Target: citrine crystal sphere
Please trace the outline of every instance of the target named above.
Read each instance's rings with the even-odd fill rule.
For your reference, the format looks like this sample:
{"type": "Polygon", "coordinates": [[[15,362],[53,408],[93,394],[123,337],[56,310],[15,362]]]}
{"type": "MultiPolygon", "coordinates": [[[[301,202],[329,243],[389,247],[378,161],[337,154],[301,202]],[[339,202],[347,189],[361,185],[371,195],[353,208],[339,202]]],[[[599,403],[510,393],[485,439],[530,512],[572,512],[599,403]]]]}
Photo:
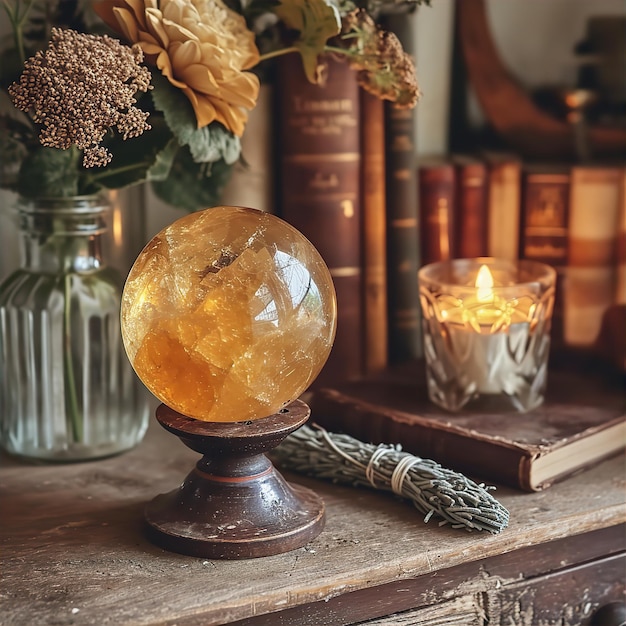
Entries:
{"type": "Polygon", "coordinates": [[[320,372],[332,348],[336,327],[336,296],[329,270],[315,248],[298,230],[274,215],[242,207],[220,206],[184,216],[158,233],[140,253],[127,278],[122,298],[121,313],[122,336],[127,354],[138,376],[154,395],[171,408],[189,417],[212,422],[230,422],[258,419],[275,413],[302,394],[320,372]]]}

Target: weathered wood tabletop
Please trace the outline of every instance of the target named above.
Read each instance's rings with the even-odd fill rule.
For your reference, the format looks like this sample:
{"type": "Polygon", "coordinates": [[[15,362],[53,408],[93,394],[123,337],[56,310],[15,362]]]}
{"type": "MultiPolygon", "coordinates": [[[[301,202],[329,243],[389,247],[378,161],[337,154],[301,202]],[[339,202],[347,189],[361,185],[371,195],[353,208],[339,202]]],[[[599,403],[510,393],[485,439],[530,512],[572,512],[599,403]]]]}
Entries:
{"type": "Polygon", "coordinates": [[[142,534],[142,508],[153,496],[177,487],[199,457],[153,421],[146,438],[136,449],[118,457],[90,463],[41,467],[2,457],[0,471],[0,624],[15,626],[104,624],[220,624],[328,598],[351,591],[400,580],[528,546],[618,524],[626,520],[626,482],[623,456],[603,463],[543,492],[530,494],[499,487],[494,495],[511,511],[510,526],[500,535],[480,534],[438,526],[434,518],[426,525],[417,510],[388,494],[331,485],[289,474],[289,479],[315,489],[326,500],[327,518],[325,530],[307,546],[282,555],[238,561],[207,560],[169,553],[149,543],[142,534]]]}

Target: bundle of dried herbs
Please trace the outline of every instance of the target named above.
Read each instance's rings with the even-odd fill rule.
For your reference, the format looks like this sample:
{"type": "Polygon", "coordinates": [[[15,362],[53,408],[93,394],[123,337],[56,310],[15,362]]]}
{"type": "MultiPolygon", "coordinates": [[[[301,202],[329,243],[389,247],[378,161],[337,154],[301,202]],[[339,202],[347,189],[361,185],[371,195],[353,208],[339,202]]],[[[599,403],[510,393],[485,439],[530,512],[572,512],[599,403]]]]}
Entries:
{"type": "Polygon", "coordinates": [[[433,516],[441,518],[439,525],[449,524],[454,528],[500,533],[509,523],[509,511],[489,493],[494,487],[478,484],[461,474],[443,467],[434,461],[417,457],[402,451],[400,446],[383,444],[377,446],[365,443],[345,434],[330,433],[318,425],[309,426],[304,425],[277,447],[272,456],[276,464],[284,468],[311,476],[353,486],[365,486],[392,492],[411,501],[418,510],[425,515],[424,521],[428,522],[433,516]]]}

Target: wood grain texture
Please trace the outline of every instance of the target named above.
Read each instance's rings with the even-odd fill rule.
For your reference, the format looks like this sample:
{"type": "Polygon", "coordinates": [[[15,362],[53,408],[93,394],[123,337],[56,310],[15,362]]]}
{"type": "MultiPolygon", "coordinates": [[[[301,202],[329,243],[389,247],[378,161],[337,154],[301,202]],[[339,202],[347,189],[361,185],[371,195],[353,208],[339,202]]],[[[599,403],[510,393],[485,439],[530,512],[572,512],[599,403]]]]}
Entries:
{"type": "Polygon", "coordinates": [[[499,488],[495,494],[511,512],[511,526],[498,536],[468,533],[424,522],[413,508],[393,497],[365,490],[354,490],[289,475],[291,480],[314,489],[325,501],[328,516],[325,530],[307,546],[282,555],[239,561],[206,560],[169,553],[149,543],[142,534],[142,509],[152,497],[177,486],[199,457],[153,422],[142,445],[125,455],[97,462],[55,466],[33,466],[3,457],[0,469],[0,576],[0,624],[14,626],[48,624],[105,625],[221,624],[331,598],[354,591],[406,580],[443,569],[626,521],[624,459],[616,458],[542,493],[530,494],[499,488]]]}
{"type": "MultiPolygon", "coordinates": [[[[551,116],[538,108],[501,60],[490,32],[485,0],[465,0],[456,4],[457,31],[470,82],[487,117],[497,132],[513,147],[529,158],[570,158],[575,152],[575,138],[573,126],[551,116]]],[[[587,139],[595,156],[618,156],[623,154],[626,146],[626,131],[618,127],[604,127],[599,125],[590,127],[587,131],[587,139]]]]}

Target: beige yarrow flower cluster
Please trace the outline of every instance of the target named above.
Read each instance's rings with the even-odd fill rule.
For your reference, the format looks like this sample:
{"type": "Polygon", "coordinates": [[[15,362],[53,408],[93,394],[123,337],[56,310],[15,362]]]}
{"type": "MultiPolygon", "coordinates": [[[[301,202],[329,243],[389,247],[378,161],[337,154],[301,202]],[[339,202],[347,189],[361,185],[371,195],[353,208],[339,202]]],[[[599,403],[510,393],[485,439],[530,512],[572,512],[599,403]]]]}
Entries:
{"type": "Polygon", "coordinates": [[[74,145],[83,150],[83,163],[84,167],[105,166],[111,161],[112,155],[101,143],[109,130],[114,128],[126,139],[138,136],[151,128],[146,121],[149,114],[134,106],[137,91],[146,92],[150,87],[151,76],[148,69],[140,65],[144,55],[139,47],[127,47],[114,38],[79,33],[73,30],[52,28],[49,49],[37,53],[25,62],[24,70],[19,80],[8,88],[16,108],[31,114],[34,122],[41,125],[39,138],[42,145],[65,150],[74,145]]]}
{"type": "Polygon", "coordinates": [[[390,100],[399,108],[414,108],[420,96],[414,63],[411,57],[406,53],[397,37],[394,33],[380,29],[368,13],[361,9],[352,12],[345,17],[343,23],[343,31],[357,33],[358,37],[346,37],[345,41],[351,53],[348,58],[350,64],[357,72],[359,84],[367,91],[383,99],[390,100]]]}

